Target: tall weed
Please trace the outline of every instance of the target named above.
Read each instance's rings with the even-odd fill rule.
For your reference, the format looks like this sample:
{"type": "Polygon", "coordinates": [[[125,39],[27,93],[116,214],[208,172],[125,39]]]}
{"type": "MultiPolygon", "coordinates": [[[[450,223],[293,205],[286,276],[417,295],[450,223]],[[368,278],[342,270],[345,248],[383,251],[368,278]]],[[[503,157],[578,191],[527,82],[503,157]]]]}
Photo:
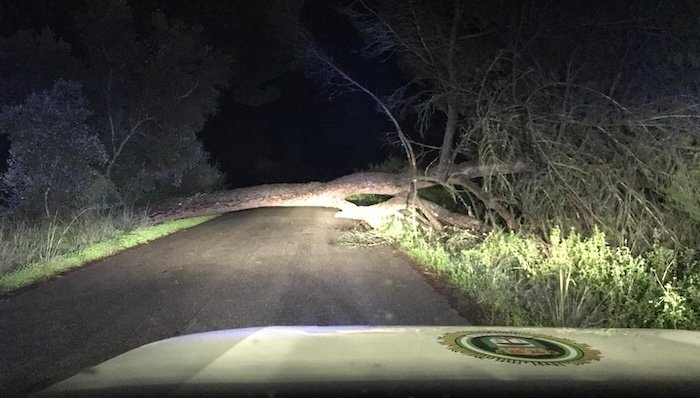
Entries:
{"type": "Polygon", "coordinates": [[[148,223],[145,213],[136,212],[128,208],[111,209],[107,212],[94,209],[84,209],[68,217],[61,217],[57,215],[47,218],[36,220],[29,220],[17,215],[5,214],[0,225],[0,271],[0,275],[13,271],[27,264],[50,261],[61,255],[75,251],[94,243],[110,238],[120,233],[148,223]]]}
{"type": "Polygon", "coordinates": [[[678,252],[658,244],[641,254],[633,254],[629,248],[612,246],[607,243],[605,233],[597,229],[587,238],[572,230],[567,234],[554,227],[545,241],[534,236],[497,230],[486,235],[474,235],[456,230],[449,230],[439,234],[424,231],[420,234],[405,234],[396,241],[406,251],[422,263],[436,271],[453,285],[478,301],[488,318],[487,322],[495,324],[588,327],[625,327],[700,328],[700,286],[698,279],[700,267],[693,251],[678,252]]]}

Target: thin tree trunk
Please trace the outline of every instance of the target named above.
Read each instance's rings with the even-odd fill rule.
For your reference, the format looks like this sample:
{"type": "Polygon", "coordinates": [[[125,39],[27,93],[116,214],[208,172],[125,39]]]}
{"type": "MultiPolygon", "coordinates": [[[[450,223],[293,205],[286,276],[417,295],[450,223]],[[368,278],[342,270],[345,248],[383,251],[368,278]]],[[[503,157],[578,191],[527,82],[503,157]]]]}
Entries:
{"type": "Polygon", "coordinates": [[[448,100],[447,120],[440,152],[439,164],[437,173],[439,178],[442,180],[446,180],[450,171],[450,167],[452,164],[452,156],[454,137],[456,133],[458,118],[458,114],[457,109],[452,100],[448,100]]]}
{"type": "Polygon", "coordinates": [[[458,43],[457,42],[462,11],[461,6],[461,0],[455,0],[454,5],[453,18],[450,33],[447,61],[448,87],[444,87],[447,94],[447,119],[440,152],[438,171],[439,178],[446,181],[452,162],[452,153],[458,122],[459,115],[457,101],[455,92],[457,84],[457,72],[455,62],[456,51],[458,43]]]}

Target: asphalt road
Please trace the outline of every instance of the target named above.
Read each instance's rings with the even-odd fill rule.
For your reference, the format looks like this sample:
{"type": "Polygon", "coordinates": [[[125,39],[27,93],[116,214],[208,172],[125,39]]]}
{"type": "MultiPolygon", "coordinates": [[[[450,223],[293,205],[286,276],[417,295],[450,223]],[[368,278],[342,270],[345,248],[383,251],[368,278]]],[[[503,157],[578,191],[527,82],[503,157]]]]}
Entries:
{"type": "Polygon", "coordinates": [[[330,244],[343,230],[352,227],[353,221],[334,219],[334,210],[317,208],[270,208],[236,212],[79,269],[0,301],[0,397],[23,396],[128,350],[153,341],[178,335],[220,329],[277,325],[461,325],[468,324],[402,257],[388,248],[351,248],[330,244]]]}

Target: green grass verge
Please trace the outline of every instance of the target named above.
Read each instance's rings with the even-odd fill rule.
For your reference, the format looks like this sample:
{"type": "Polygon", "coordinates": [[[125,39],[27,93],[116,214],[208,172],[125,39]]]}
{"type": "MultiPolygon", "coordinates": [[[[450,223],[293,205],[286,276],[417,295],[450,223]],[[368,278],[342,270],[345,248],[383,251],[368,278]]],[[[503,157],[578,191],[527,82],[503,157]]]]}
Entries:
{"type": "Polygon", "coordinates": [[[484,235],[448,228],[441,231],[427,230],[419,227],[413,229],[403,222],[401,234],[393,233],[384,237],[456,290],[473,300],[483,311],[484,323],[511,326],[598,327],[635,327],[700,329],[700,258],[694,249],[673,249],[656,244],[642,254],[635,254],[629,248],[610,245],[604,233],[596,229],[590,236],[583,236],[573,231],[566,233],[555,227],[545,239],[526,234],[496,230],[484,235]]]}
{"type": "Polygon", "coordinates": [[[179,231],[206,222],[218,216],[214,215],[181,219],[154,225],[138,227],[130,231],[100,242],[92,244],[74,252],[58,256],[49,260],[30,263],[4,275],[0,276],[0,293],[7,293],[22,287],[27,286],[50,277],[99,259],[113,255],[123,250],[137,246],[179,231]]]}

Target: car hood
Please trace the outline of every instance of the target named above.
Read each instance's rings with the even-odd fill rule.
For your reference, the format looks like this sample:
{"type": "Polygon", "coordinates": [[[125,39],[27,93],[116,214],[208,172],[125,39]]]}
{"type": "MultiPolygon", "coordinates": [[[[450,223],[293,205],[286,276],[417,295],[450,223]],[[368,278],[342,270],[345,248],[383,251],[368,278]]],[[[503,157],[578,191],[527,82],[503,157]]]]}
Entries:
{"type": "Polygon", "coordinates": [[[481,391],[488,395],[524,393],[576,396],[575,392],[592,392],[631,391],[640,396],[654,395],[697,396],[700,392],[700,332],[672,330],[481,327],[425,327],[270,327],[226,330],[175,337],[142,346],[88,369],[43,391],[40,396],[202,395],[201,393],[284,395],[288,393],[363,393],[397,391],[418,395],[422,393],[481,391]]]}

